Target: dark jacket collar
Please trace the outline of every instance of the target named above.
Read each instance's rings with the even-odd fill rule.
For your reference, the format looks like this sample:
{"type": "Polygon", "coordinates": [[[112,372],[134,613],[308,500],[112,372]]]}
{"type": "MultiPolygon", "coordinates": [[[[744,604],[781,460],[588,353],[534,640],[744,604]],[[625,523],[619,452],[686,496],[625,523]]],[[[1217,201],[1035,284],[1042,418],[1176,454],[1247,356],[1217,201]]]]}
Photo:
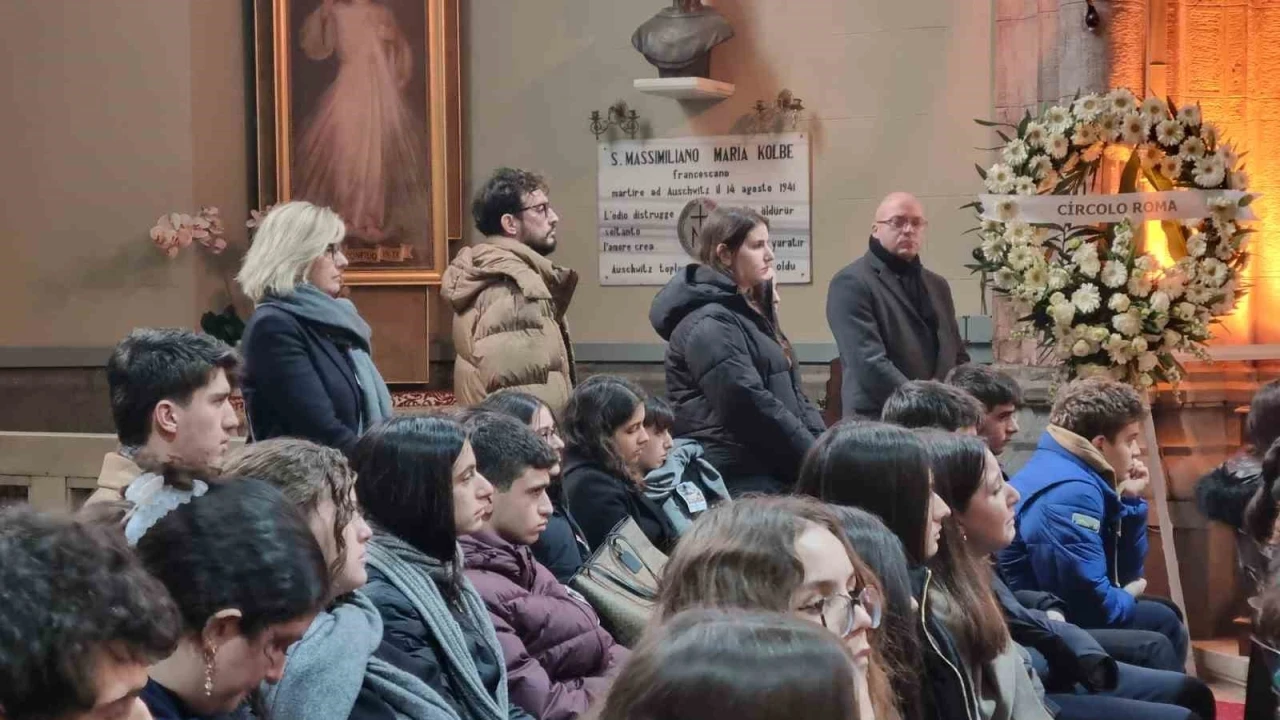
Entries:
{"type": "Polygon", "coordinates": [[[895,255],[884,248],[877,238],[871,236],[869,242],[869,251],[891,271],[900,275],[910,273],[919,274],[922,270],[922,264],[918,256],[909,260],[905,260],[895,255]]]}

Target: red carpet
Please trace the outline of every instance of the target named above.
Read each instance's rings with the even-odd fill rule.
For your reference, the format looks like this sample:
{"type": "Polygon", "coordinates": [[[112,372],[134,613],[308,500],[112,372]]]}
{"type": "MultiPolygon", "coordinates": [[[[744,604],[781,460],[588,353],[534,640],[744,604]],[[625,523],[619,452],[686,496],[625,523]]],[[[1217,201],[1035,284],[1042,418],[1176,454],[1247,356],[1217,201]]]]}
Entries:
{"type": "Polygon", "coordinates": [[[1217,701],[1217,720],[1243,720],[1244,714],[1244,705],[1241,703],[1217,701]]]}

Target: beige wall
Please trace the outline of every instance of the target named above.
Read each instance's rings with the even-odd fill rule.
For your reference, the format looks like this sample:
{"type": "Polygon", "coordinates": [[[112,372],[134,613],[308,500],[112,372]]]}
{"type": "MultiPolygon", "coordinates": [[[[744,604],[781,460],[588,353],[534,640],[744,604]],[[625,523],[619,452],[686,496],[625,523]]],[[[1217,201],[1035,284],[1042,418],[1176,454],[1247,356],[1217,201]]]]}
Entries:
{"type": "Polygon", "coordinates": [[[205,261],[189,251],[169,262],[150,245],[148,230],[160,214],[176,210],[196,211],[200,204],[218,205],[226,213],[230,242],[242,247],[248,176],[246,171],[243,3],[239,0],[6,0],[0,8],[0,93],[10,104],[0,122],[0,247],[6,279],[0,286],[0,345],[32,347],[109,346],[136,324],[194,325],[201,311],[213,306],[220,284],[205,261]]]}
{"type": "Polygon", "coordinates": [[[570,316],[576,342],[658,342],[645,318],[655,287],[601,288],[598,282],[595,227],[596,155],[587,115],[623,98],[648,121],[655,137],[725,133],[759,99],[771,99],[785,86],[803,100],[812,120],[806,129],[812,133],[813,285],[784,287],[783,322],[794,341],[830,342],[823,309],[828,281],[839,268],[864,251],[876,201],[889,190],[908,189],[922,195],[931,220],[925,263],[951,279],[959,314],[979,312],[977,282],[964,268],[970,244],[959,234],[973,223],[969,212],[956,210],[980,189],[973,166],[990,137],[971,120],[992,115],[992,0],[709,0],[730,19],[738,35],[713,53],[713,76],[737,84],[737,95],[717,104],[685,104],[632,91],[632,79],[657,74],[629,44],[631,31],[665,4],[660,0],[471,0],[463,4],[467,163],[471,192],[492,168],[504,164],[530,167],[549,175],[553,200],[562,219],[557,261],[578,269],[583,276],[570,316]]]}

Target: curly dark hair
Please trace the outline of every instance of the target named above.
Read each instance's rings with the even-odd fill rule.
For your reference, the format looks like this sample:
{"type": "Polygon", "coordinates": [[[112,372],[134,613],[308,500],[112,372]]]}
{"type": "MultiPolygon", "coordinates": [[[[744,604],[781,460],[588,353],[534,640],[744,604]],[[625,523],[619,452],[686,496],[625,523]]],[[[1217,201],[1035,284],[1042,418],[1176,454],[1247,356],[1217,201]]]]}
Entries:
{"type": "Polygon", "coordinates": [[[1142,419],[1144,410],[1143,400],[1136,390],[1130,386],[1107,378],[1092,377],[1075,380],[1062,389],[1052,407],[1049,422],[1088,440],[1101,436],[1112,442],[1118,433],[1128,425],[1142,419]]]}
{"type": "Polygon", "coordinates": [[[43,514],[24,504],[0,510],[0,585],[4,608],[0,615],[0,715],[10,720],[42,720],[91,710],[96,702],[95,661],[103,651],[139,664],[152,664],[174,652],[180,633],[179,611],[162,584],[149,575],[126,545],[119,528],[43,514]]]}
{"type": "Polygon", "coordinates": [[[524,196],[540,190],[547,192],[547,186],[544,178],[538,174],[525,170],[503,167],[497,169],[477,193],[472,204],[472,212],[476,228],[486,236],[503,235],[501,220],[505,214],[518,214],[521,209],[524,196]]]}

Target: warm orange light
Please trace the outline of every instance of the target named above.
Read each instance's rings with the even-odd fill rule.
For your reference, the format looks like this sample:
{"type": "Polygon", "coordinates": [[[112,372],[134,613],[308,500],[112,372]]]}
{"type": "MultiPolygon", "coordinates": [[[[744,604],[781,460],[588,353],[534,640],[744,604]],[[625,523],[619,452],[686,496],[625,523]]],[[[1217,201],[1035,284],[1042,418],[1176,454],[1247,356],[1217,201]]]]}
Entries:
{"type": "Polygon", "coordinates": [[[1171,267],[1175,262],[1170,251],[1167,236],[1163,229],[1162,223],[1158,221],[1147,221],[1144,226],[1145,236],[1145,251],[1155,257],[1161,269],[1171,267]]]}

